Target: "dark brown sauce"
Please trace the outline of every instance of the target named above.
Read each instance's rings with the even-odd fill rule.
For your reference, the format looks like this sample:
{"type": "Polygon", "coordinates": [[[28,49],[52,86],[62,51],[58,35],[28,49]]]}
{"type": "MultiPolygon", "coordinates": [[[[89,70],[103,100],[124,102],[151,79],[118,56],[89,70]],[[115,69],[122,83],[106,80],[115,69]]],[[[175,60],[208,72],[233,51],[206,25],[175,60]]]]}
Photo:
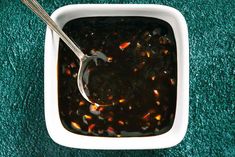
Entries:
{"type": "Polygon", "coordinates": [[[89,74],[89,79],[87,83],[87,91],[91,100],[98,103],[106,106],[97,107],[84,99],[79,92],[77,85],[77,74],[79,66],[79,60],[61,40],[59,46],[58,71],[59,109],[61,121],[64,127],[68,130],[74,133],[93,136],[104,136],[117,137],[158,135],[168,131],[172,127],[176,108],[177,82],[177,62],[176,45],[173,30],[169,24],[161,20],[155,18],[139,17],[89,17],[76,19],[69,22],[64,26],[63,30],[79,45],[83,52],[89,55],[91,51],[100,51],[109,57],[109,63],[99,62],[97,67],[94,63],[89,64],[87,71],[89,74]]]}

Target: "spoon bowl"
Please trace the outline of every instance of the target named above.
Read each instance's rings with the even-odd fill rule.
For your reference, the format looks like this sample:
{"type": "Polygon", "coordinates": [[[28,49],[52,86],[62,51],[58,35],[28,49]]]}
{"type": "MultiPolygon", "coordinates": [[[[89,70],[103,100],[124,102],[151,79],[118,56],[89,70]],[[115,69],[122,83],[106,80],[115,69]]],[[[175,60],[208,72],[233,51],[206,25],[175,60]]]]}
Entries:
{"type": "Polygon", "coordinates": [[[87,89],[86,83],[87,85],[89,78],[89,74],[86,74],[86,69],[89,63],[93,62],[91,61],[95,62],[96,65],[98,65],[98,59],[100,59],[108,62],[107,59],[107,57],[101,52],[97,51],[94,51],[90,52],[94,55],[90,56],[83,56],[85,57],[81,60],[80,61],[80,65],[78,73],[77,82],[78,88],[82,96],[89,102],[96,105],[97,106],[102,106],[94,102],[89,99],[90,94],[89,93],[87,89]]]}

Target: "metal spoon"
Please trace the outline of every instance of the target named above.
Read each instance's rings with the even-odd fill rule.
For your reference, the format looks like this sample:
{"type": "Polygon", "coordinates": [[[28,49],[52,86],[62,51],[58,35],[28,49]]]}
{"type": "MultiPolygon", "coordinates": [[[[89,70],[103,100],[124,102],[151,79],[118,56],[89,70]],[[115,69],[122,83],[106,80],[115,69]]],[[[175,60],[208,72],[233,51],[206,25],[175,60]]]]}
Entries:
{"type": "Polygon", "coordinates": [[[56,32],[59,36],[75,54],[79,59],[80,61],[80,65],[77,78],[77,82],[78,88],[83,97],[89,102],[99,106],[99,105],[91,101],[88,97],[90,95],[86,95],[89,94],[85,92],[83,82],[84,75],[84,71],[89,62],[94,61],[97,65],[97,59],[100,59],[106,62],[108,62],[108,60],[106,56],[103,53],[99,52],[92,52],[93,55],[91,56],[85,55],[80,49],[62,30],[50,17],[48,14],[36,0],[20,0],[30,9],[47,24],[50,28],[51,29],[56,32]]]}

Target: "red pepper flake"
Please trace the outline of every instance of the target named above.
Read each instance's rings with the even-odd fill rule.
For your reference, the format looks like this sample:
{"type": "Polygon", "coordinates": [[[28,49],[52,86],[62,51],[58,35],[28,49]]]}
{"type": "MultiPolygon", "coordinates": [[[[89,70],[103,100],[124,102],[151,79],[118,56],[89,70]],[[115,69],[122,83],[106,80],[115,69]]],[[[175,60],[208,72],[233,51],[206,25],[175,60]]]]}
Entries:
{"type": "Polygon", "coordinates": [[[108,131],[112,131],[113,133],[114,129],[112,127],[108,127],[107,130],[108,131]]]}
{"type": "Polygon", "coordinates": [[[85,100],[84,102],[83,100],[79,102],[79,106],[84,106],[85,104],[85,100]]]}
{"type": "Polygon", "coordinates": [[[151,57],[151,53],[148,51],[146,51],[146,54],[149,59],[151,57]]]}
{"type": "Polygon", "coordinates": [[[75,122],[72,121],[71,124],[72,128],[73,128],[77,130],[81,130],[81,128],[79,124],[75,122]]]}
{"type": "Polygon", "coordinates": [[[115,134],[115,131],[113,127],[108,127],[107,130],[108,133],[111,134],[115,134]]]}
{"type": "Polygon", "coordinates": [[[110,122],[114,121],[113,120],[112,116],[111,118],[110,116],[107,120],[110,122]]]}
{"type": "Polygon", "coordinates": [[[92,117],[88,115],[84,115],[84,118],[88,120],[91,120],[92,118],[92,117]]]}
{"type": "Polygon", "coordinates": [[[91,133],[93,130],[95,126],[95,124],[90,124],[92,125],[89,125],[88,129],[88,133],[91,133]]]}
{"type": "Polygon", "coordinates": [[[123,103],[127,100],[124,99],[121,99],[120,98],[119,103],[123,103]]]}
{"type": "Polygon", "coordinates": [[[107,57],[107,61],[110,62],[114,61],[113,60],[113,57],[107,57]]]}
{"type": "Polygon", "coordinates": [[[69,68],[66,68],[65,72],[67,76],[71,76],[71,72],[69,68]]]}
{"type": "Polygon", "coordinates": [[[108,95],[108,100],[112,100],[113,98],[113,96],[111,94],[109,97],[108,95]]]}
{"type": "Polygon", "coordinates": [[[122,51],[126,48],[132,43],[128,42],[125,42],[121,44],[120,43],[119,47],[122,51]]]}
{"type": "Polygon", "coordinates": [[[104,107],[100,107],[102,106],[98,107],[98,109],[100,112],[104,111],[104,107]]]}
{"type": "Polygon", "coordinates": [[[159,114],[155,116],[155,119],[159,121],[160,119],[161,121],[161,115],[159,114]]]}
{"type": "Polygon", "coordinates": [[[153,92],[156,97],[159,97],[159,93],[158,90],[154,89],[156,90],[153,90],[153,92]]]}
{"type": "Polygon", "coordinates": [[[148,113],[143,116],[143,119],[148,119],[150,115],[149,111],[148,113]]]}
{"type": "Polygon", "coordinates": [[[118,123],[120,125],[124,125],[125,123],[121,120],[119,120],[118,123]]]}

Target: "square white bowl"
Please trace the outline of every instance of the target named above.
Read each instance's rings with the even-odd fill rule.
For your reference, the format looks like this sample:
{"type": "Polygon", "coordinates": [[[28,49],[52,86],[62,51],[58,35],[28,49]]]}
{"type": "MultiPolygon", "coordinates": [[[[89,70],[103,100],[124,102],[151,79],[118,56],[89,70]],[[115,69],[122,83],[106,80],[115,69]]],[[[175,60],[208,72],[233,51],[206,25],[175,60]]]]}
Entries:
{"type": "Polygon", "coordinates": [[[51,138],[57,143],[64,146],[76,148],[91,149],[155,149],[172,147],[181,142],[185,135],[188,123],[189,97],[189,54],[188,31],[185,19],[180,12],[173,8],[161,5],[129,4],[78,4],[76,5],[70,5],[59,8],[51,15],[52,19],[62,28],[66,23],[74,19],[83,17],[106,16],[132,16],[151,17],[163,20],[169,23],[173,30],[176,42],[177,52],[177,95],[175,117],[172,128],[167,132],[160,135],[141,137],[123,137],[119,138],[113,137],[96,137],[76,134],[69,131],[64,128],[60,120],[58,102],[58,82],[57,69],[58,55],[59,39],[58,35],[47,28],[45,43],[44,91],[45,103],[45,117],[47,129],[51,138]]]}

